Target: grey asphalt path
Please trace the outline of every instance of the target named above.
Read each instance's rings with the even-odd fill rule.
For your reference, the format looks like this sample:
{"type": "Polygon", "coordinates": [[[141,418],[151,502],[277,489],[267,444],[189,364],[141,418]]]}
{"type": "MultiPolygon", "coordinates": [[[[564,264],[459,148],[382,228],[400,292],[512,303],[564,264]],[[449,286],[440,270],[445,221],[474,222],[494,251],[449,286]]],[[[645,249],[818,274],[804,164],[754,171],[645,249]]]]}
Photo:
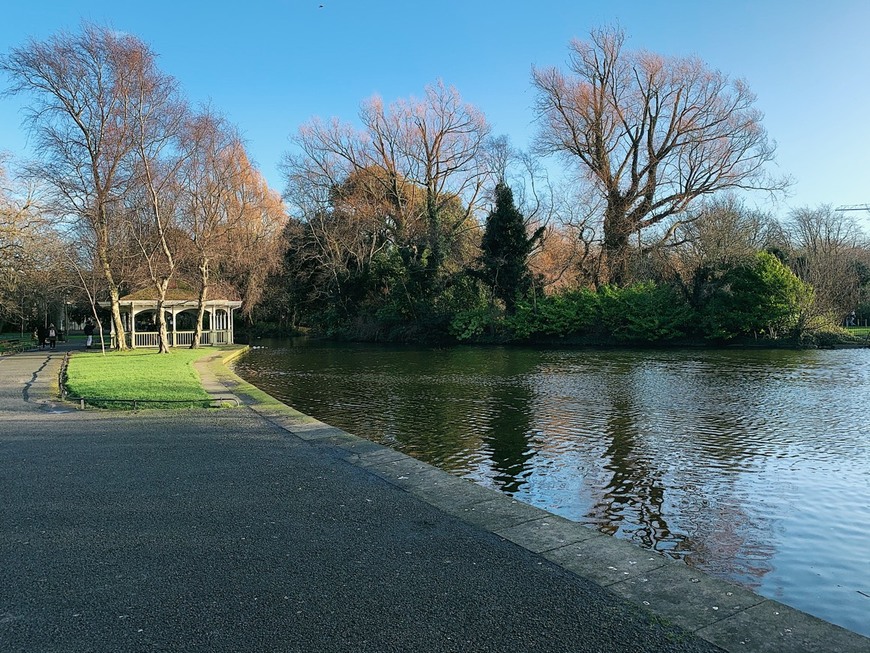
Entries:
{"type": "Polygon", "coordinates": [[[555,652],[870,651],[869,640],[673,562],[444,473],[425,464],[302,415],[259,393],[214,360],[196,367],[213,396],[236,395],[243,405],[232,409],[125,413],[78,411],[52,397],[62,352],[37,351],[0,358],[0,651],[372,651],[555,652]]]}
{"type": "Polygon", "coordinates": [[[52,350],[47,346],[43,349],[35,348],[28,352],[12,355],[0,356],[0,412],[37,412],[52,408],[57,402],[57,391],[58,375],[64,354],[73,349],[72,345],[65,343],[58,343],[57,348],[52,350]]]}

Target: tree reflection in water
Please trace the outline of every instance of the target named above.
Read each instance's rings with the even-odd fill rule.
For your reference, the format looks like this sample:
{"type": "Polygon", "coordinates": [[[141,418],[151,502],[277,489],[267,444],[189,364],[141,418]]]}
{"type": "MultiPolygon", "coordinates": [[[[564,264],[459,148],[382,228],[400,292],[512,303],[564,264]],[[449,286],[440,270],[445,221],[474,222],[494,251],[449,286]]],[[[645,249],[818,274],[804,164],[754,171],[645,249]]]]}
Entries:
{"type": "Polygon", "coordinates": [[[527,478],[531,473],[529,462],[535,455],[535,451],[530,445],[530,436],[533,426],[533,413],[531,409],[534,397],[528,382],[520,381],[512,385],[497,385],[493,391],[491,398],[492,405],[491,414],[483,436],[483,442],[488,450],[493,473],[492,479],[497,488],[508,494],[515,494],[527,482],[527,478]]]}

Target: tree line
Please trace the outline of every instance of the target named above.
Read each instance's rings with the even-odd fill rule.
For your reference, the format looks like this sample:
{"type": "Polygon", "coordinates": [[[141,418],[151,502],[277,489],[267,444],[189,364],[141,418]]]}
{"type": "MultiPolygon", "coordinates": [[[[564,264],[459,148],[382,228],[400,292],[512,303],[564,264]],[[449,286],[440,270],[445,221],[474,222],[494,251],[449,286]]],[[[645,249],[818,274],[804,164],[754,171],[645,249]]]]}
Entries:
{"type": "MultiPolygon", "coordinates": [[[[56,242],[89,295],[110,298],[115,331],[124,332],[116,306],[123,288],[151,287],[160,302],[174,282],[190,284],[203,303],[214,285],[235,288],[254,327],[372,340],[440,340],[658,342],[697,338],[720,342],[743,337],[796,338],[836,333],[839,325],[866,310],[870,267],[867,239],[853,218],[826,206],[796,210],[780,220],[746,205],[746,190],[780,195],[790,183],[769,173],[775,154],[749,87],[692,57],[668,57],[627,47],[621,30],[604,28],[570,44],[567,67],[533,68],[537,133],[530,151],[516,151],[505,136],[494,136],[483,112],[441,80],[425,88],[423,95],[388,103],[377,96],[362,102],[356,123],[316,118],[298,128],[280,168],[285,181],[283,200],[270,190],[247,156],[238,131],[210,109],[190,110],[175,81],[158,70],[152,52],[138,39],[86,24],[78,35],[63,34],[16,49],[0,61],[13,83],[9,90],[32,98],[30,122],[41,158],[25,170],[32,186],[3,194],[3,221],[11,223],[17,254],[48,250],[27,241],[25,223],[53,216],[64,224],[56,242]],[[564,175],[551,174],[554,160],[562,162],[564,175]]],[[[3,315],[15,315],[14,282],[4,294],[3,315]]]]}
{"type": "Polygon", "coordinates": [[[780,195],[791,182],[768,173],[775,153],[748,85],[709,68],[697,58],[677,58],[626,49],[623,32],[606,28],[570,45],[568,67],[533,69],[538,132],[531,152],[517,152],[505,137],[494,137],[483,113],[441,82],[428,86],[423,96],[385,104],[378,96],[361,103],[358,124],[315,119],[299,128],[283,167],[291,216],[284,269],[275,279],[262,315],[269,320],[341,337],[394,340],[426,338],[505,341],[570,337],[590,341],[646,342],[692,338],[721,341],[747,336],[777,338],[834,332],[866,299],[869,256],[866,240],[853,219],[828,207],[798,210],[781,220],[746,207],[745,190],[780,195]],[[556,156],[568,174],[554,181],[545,162],[556,156]]]}

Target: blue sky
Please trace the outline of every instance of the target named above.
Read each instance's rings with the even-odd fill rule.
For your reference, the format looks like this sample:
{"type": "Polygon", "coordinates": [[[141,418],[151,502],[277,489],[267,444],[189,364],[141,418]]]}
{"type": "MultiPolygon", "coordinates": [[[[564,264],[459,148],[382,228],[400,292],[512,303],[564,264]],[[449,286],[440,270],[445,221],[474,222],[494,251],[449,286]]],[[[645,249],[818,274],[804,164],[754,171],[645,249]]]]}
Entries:
{"type": "MultiPolygon", "coordinates": [[[[5,3],[0,31],[0,51],[5,52],[32,37],[40,40],[61,29],[76,30],[85,19],[138,35],[158,53],[161,68],[178,79],[192,103],[210,102],[243,130],[252,157],[277,191],[284,187],[277,165],[298,126],[315,115],[355,120],[360,101],[376,93],[388,100],[422,94],[425,85],[441,78],[486,113],[495,134],[507,134],[515,145],[526,146],[534,132],[530,67],[565,64],[569,39],[586,36],[591,28],[617,23],[628,33],[628,46],[674,55],[697,55],[710,66],[748,81],[765,116],[765,127],[778,146],[776,172],[793,176],[796,182],[788,199],[774,206],[757,201],[782,216],[793,206],[870,204],[870,0],[657,1],[653,0],[570,1],[446,0],[428,3],[393,0],[298,0],[209,3],[158,0],[136,3],[96,0],[35,0],[5,3]]],[[[0,149],[20,158],[29,154],[27,137],[21,126],[22,98],[0,99],[0,149]]]]}

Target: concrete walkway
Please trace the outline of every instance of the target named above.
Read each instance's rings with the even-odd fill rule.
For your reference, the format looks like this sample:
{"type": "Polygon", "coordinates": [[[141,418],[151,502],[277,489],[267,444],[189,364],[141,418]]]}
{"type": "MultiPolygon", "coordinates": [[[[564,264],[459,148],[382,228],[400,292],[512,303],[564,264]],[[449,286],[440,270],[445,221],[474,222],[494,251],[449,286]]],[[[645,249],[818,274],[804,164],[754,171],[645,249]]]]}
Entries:
{"type": "Polygon", "coordinates": [[[598,652],[686,651],[870,651],[869,640],[666,559],[526,505],[299,414],[240,380],[215,356],[197,366],[205,385],[216,397],[234,393],[243,405],[232,409],[123,413],[76,410],[53,396],[63,350],[31,352],[0,358],[0,651],[547,651],[598,652]]]}

